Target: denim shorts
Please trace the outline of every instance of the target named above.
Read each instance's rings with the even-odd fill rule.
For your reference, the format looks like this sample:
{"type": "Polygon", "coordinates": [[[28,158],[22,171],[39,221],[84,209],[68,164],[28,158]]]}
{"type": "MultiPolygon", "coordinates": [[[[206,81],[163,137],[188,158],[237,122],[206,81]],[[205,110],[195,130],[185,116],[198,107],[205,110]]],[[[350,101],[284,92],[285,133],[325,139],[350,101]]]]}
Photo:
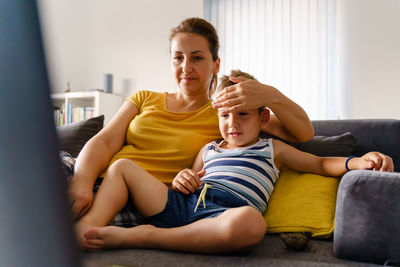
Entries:
{"type": "Polygon", "coordinates": [[[168,194],[168,199],[164,210],[157,214],[144,218],[147,223],[158,227],[167,228],[177,227],[189,224],[201,219],[206,218],[216,217],[228,209],[238,207],[250,205],[247,202],[227,192],[217,189],[211,188],[207,190],[205,197],[205,208],[203,205],[203,201],[200,202],[196,212],[194,212],[201,190],[198,190],[193,193],[186,195],[180,192],[169,189],[168,194]]]}

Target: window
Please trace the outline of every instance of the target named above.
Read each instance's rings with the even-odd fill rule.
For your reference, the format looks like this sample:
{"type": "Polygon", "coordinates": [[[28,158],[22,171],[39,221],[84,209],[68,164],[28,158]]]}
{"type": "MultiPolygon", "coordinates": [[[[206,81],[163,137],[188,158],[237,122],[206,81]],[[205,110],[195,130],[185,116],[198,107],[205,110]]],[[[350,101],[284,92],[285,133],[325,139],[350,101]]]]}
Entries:
{"type": "Polygon", "coordinates": [[[205,19],[212,23],[217,29],[220,39],[221,74],[229,74],[231,69],[240,69],[254,75],[259,81],[273,86],[303,107],[311,119],[337,119],[337,102],[338,94],[335,89],[335,30],[336,0],[204,0],[204,11],[205,19]]]}

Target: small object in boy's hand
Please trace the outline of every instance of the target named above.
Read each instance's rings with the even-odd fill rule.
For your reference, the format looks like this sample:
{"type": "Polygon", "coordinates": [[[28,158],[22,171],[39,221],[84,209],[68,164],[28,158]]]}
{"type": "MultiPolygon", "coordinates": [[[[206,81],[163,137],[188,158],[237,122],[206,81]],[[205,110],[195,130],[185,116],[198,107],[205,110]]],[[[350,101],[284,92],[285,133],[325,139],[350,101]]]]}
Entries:
{"type": "Polygon", "coordinates": [[[298,251],[308,251],[308,242],[310,235],[310,233],[304,232],[292,232],[290,233],[281,233],[280,236],[281,240],[285,243],[286,247],[286,249],[298,251]]]}

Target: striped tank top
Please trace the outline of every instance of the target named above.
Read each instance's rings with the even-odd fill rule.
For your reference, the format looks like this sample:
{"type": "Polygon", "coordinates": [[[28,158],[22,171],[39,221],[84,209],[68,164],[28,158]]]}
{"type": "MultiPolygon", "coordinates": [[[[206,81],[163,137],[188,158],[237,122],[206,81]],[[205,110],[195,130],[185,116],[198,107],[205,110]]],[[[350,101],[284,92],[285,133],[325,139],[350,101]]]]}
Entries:
{"type": "Polygon", "coordinates": [[[214,188],[222,190],[232,194],[246,201],[249,205],[255,207],[263,214],[268,206],[268,202],[274,188],[274,185],[279,176],[279,171],[274,164],[272,138],[267,139],[261,139],[256,143],[250,146],[232,149],[224,149],[219,147],[224,141],[217,143],[215,141],[210,143],[205,146],[203,154],[204,169],[206,170],[206,174],[201,178],[202,182],[210,185],[214,188]]]}

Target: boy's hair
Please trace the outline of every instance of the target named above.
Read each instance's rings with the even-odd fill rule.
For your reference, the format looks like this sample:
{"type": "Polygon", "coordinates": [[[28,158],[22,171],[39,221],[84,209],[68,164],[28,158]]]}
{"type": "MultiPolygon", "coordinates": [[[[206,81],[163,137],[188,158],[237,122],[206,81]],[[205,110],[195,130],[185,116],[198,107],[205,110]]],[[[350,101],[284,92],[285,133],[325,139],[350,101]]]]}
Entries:
{"type": "MultiPolygon", "coordinates": [[[[250,74],[237,69],[235,70],[231,70],[231,71],[230,75],[223,75],[220,79],[220,83],[218,86],[216,91],[218,92],[227,87],[236,84],[230,80],[229,77],[242,77],[248,79],[252,79],[258,81],[255,77],[250,74]]],[[[265,107],[260,107],[259,110],[260,114],[263,110],[264,112],[265,107]]]]}
{"type": "Polygon", "coordinates": [[[220,83],[218,86],[217,91],[219,91],[227,87],[236,84],[230,80],[229,77],[241,77],[249,79],[252,79],[257,81],[257,79],[255,79],[255,77],[250,74],[237,69],[235,70],[231,70],[231,71],[230,75],[223,75],[220,79],[220,83]]]}

